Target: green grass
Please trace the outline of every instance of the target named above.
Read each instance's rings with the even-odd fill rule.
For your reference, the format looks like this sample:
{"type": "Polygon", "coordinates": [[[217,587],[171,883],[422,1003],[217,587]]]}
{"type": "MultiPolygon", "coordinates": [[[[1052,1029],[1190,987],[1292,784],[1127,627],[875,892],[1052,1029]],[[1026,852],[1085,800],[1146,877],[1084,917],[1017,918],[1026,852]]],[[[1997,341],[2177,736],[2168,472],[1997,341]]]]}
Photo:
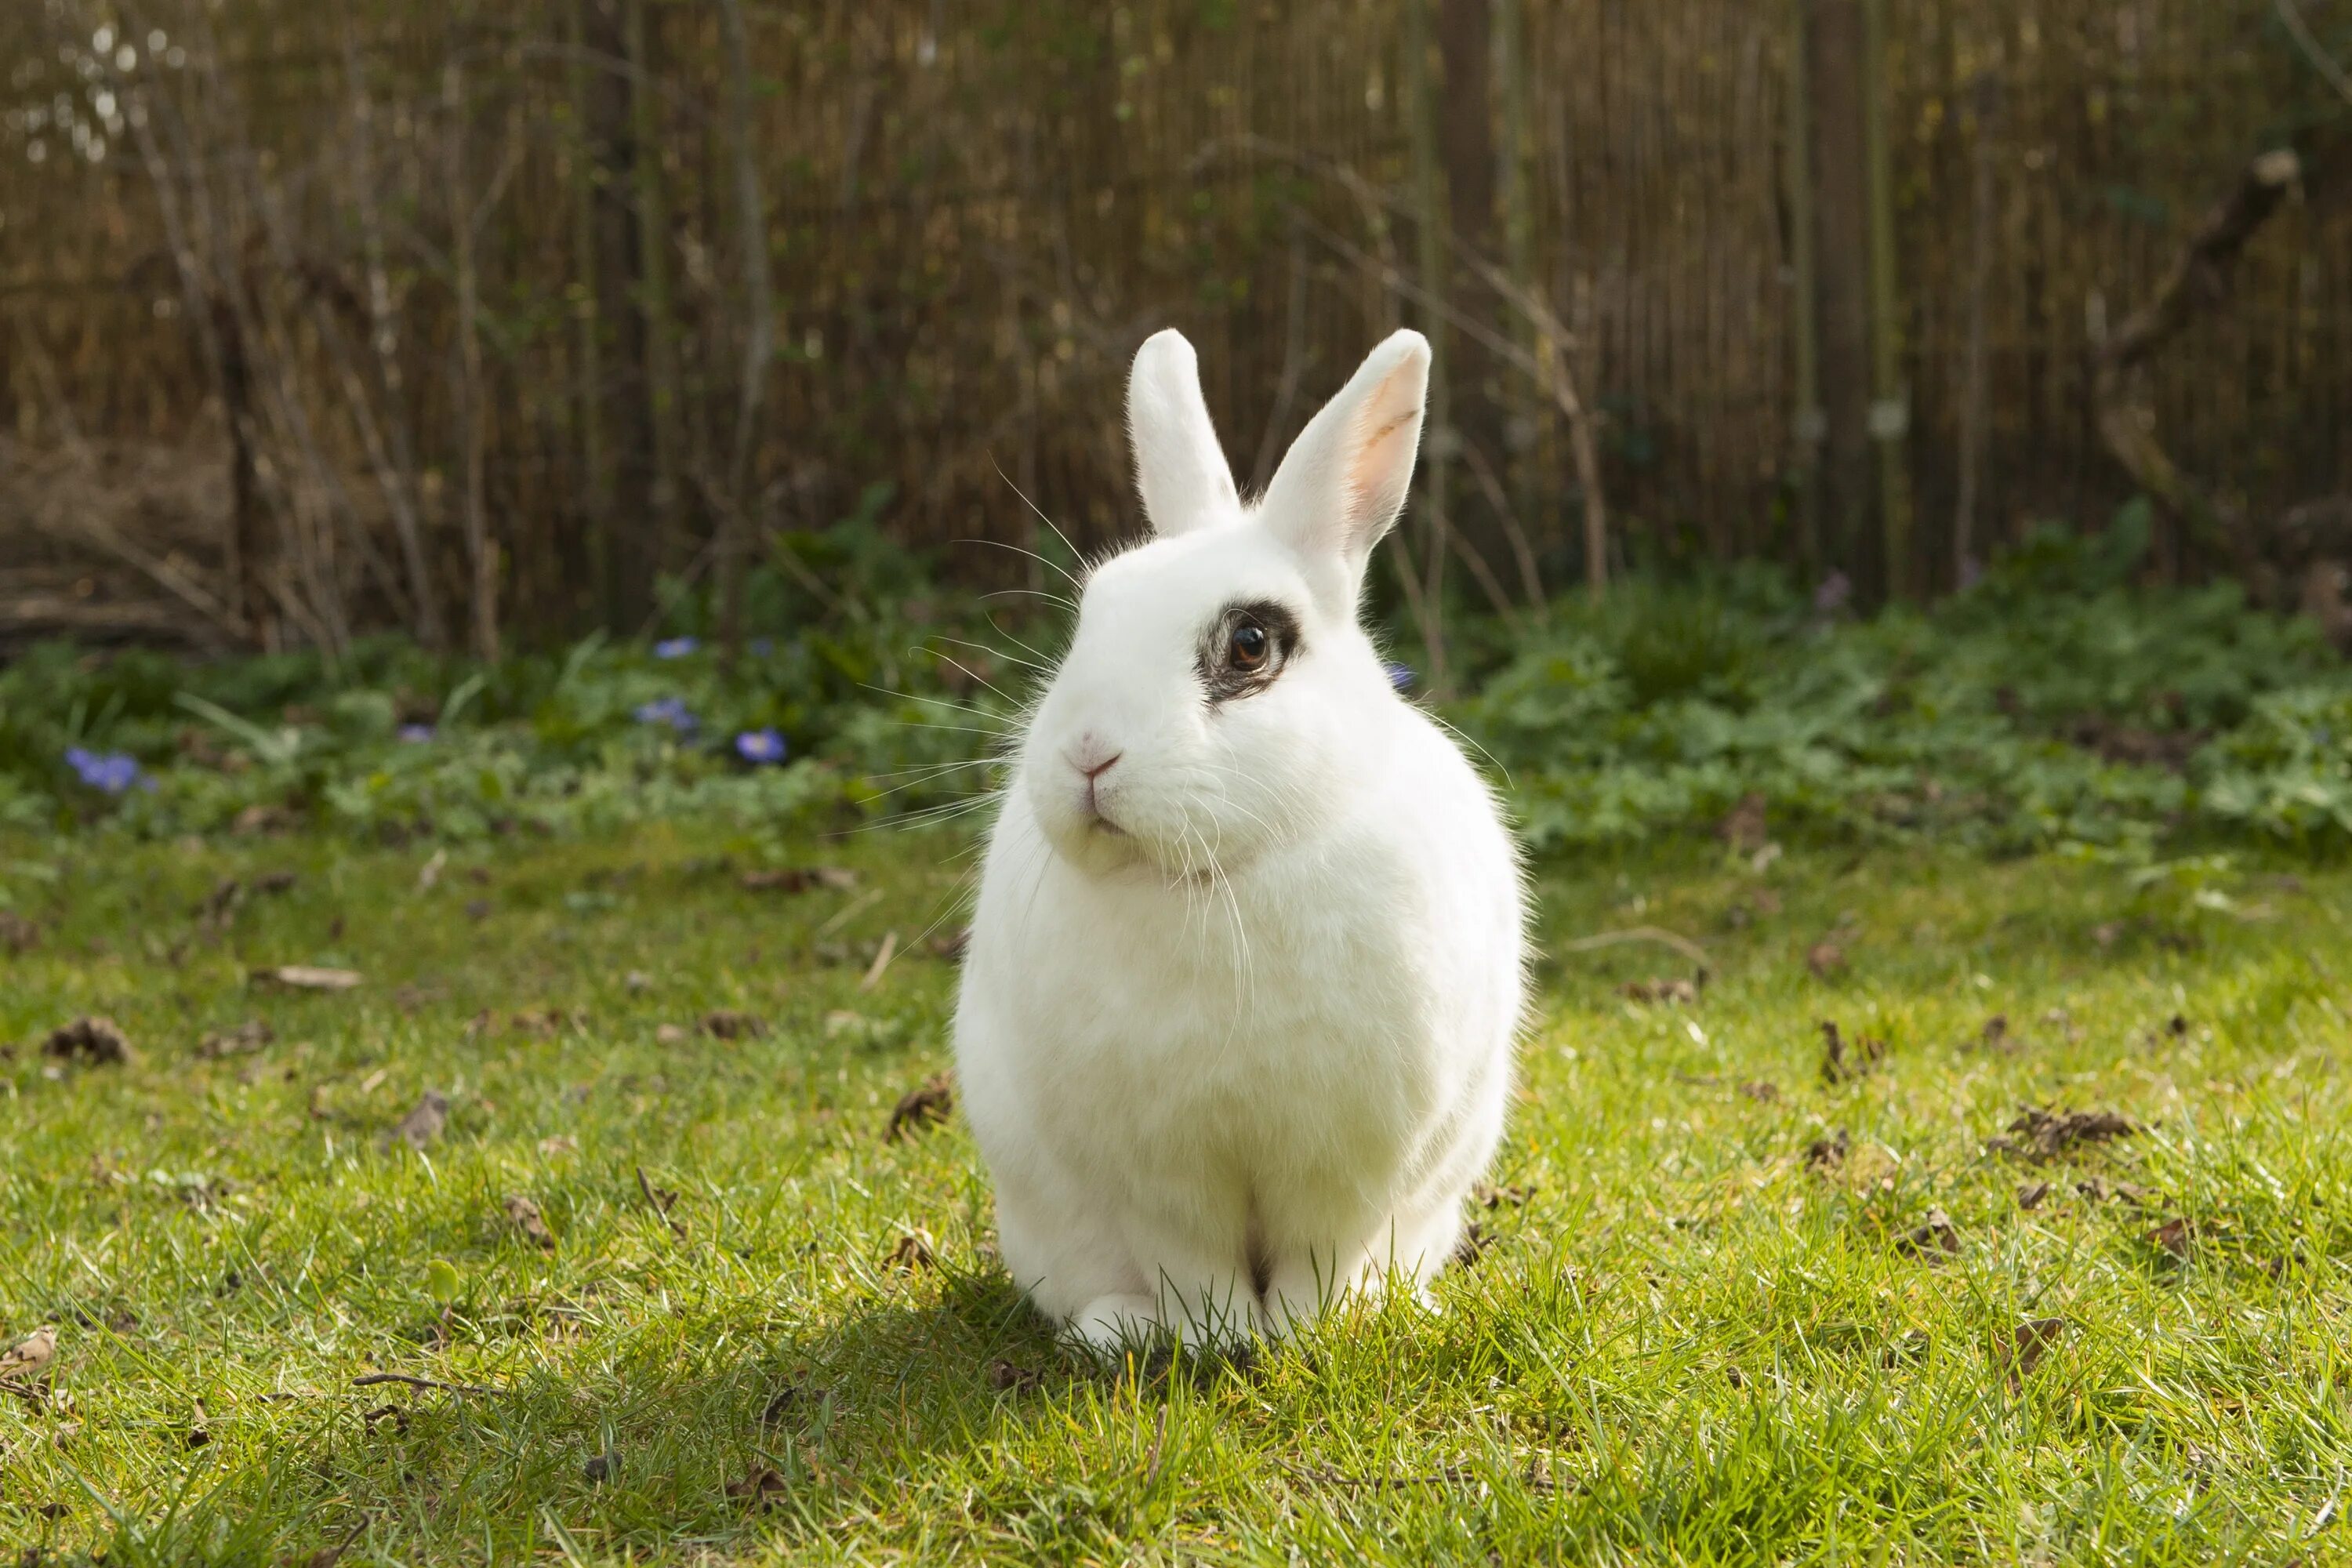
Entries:
{"type": "Polygon", "coordinates": [[[2352,1168],[2344,1052],[2352,872],[2236,877],[2229,910],[2149,903],[2115,870],[2065,862],[1797,851],[1762,873],[1696,847],[1546,868],[1542,1005],[1497,1182],[1525,1194],[1477,1216],[1492,1245],[1441,1285],[1444,1315],[1365,1308],[1252,1363],[1097,1369],[1061,1353],[992,1262],[985,1180],[958,1124],[886,1143],[889,1108],[947,1061],[952,965],[913,939],[955,895],[954,840],[859,841],[860,889],[748,893],[705,834],[651,829],[593,847],[515,840],[455,852],[425,890],[425,851],[360,850],[322,839],[131,847],[98,838],[0,845],[0,881],[41,941],[1,967],[0,1344],[47,1321],[61,1324],[47,1399],[0,1396],[0,1548],[136,1563],[370,1563],[890,1561],[2316,1562],[2346,1559],[2352,1168]],[[2043,1163],[1987,1148],[2025,1105],[2123,1111],[2146,1131],[2043,1163]],[[1713,976],[1696,1005],[1637,1005],[1615,988],[1683,963],[1654,944],[1563,952],[1579,934],[1664,926],[1706,944],[1713,976]],[[141,1059],[53,1071],[37,1046],[49,1028],[92,1011],[121,1021],[141,1059]],[[345,963],[367,978],[341,995],[249,989],[249,966],[345,963]],[[1822,1019],[1887,1044],[1877,1071],[1832,1086],[1822,1076],[1822,1019]],[[382,1141],[429,1088],[451,1100],[447,1129],[420,1154],[382,1141]],[[191,912],[223,878],[298,873],[208,923],[191,912]],[[258,1052],[203,1060],[198,1039],[257,1017],[276,1032],[258,1052]],[[720,1007],[759,1015],[767,1037],[722,1041],[695,1026],[720,1007]],[[502,1208],[517,1194],[539,1205],[554,1245],[532,1246],[502,1208]],[[379,1370],[495,1392],[352,1386],[379,1370]],[[2020,1325],[2056,1319],[2036,1363],[2016,1363],[2020,1325]],[[895,931],[902,954],[863,993],[872,944],[895,931]],[[1824,978],[1804,958],[1828,938],[1846,963],[1824,978]],[[729,1489],[772,1471],[764,1508],[729,1489]]]}

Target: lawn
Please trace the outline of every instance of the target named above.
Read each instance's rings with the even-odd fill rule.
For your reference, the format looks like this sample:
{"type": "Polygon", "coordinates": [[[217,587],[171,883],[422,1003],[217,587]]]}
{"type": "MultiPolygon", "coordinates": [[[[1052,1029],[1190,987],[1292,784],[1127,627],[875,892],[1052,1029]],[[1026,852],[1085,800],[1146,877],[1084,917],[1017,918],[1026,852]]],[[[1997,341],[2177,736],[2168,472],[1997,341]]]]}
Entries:
{"type": "Polygon", "coordinates": [[[2352,1186],[2344,1057],[2352,870],[2240,867],[2197,892],[2084,861],[1799,847],[1763,866],[1706,843],[1541,866],[1541,1006],[1523,1046],[1524,1087],[1468,1266],[1442,1281],[1442,1313],[1368,1306],[1255,1359],[1098,1367],[1061,1352],[992,1261],[985,1182],[960,1124],[892,1110],[947,1064],[962,838],[888,833],[794,847],[847,877],[747,889],[750,847],[697,828],[650,826],[612,840],[362,850],[325,836],[136,844],[106,835],[0,843],[0,1347],[54,1322],[56,1353],[0,1394],[0,1542],[29,1562],[359,1563],[843,1561],[2310,1562],[2342,1560],[2352,1416],[2346,1342],[2352,1186]],[[117,1021],[132,1060],[56,1059],[44,1041],[86,1014],[117,1021]],[[253,978],[281,964],[357,972],[349,990],[308,990],[253,978]],[[1704,946],[1706,977],[1674,945],[1578,940],[1653,927],[1704,946]]]}

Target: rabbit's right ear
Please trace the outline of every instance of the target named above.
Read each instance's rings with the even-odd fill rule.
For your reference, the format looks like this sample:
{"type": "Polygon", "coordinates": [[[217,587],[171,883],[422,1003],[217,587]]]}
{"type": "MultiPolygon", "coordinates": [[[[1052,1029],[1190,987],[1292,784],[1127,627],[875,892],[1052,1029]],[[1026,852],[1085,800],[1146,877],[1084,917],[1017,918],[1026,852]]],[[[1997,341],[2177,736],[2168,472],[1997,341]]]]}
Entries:
{"type": "Polygon", "coordinates": [[[1131,366],[1128,408],[1139,489],[1149,521],[1157,533],[1165,538],[1238,516],[1238,494],[1202,394],[1195,352],[1181,332],[1170,328],[1152,335],[1139,349],[1131,366]]]}

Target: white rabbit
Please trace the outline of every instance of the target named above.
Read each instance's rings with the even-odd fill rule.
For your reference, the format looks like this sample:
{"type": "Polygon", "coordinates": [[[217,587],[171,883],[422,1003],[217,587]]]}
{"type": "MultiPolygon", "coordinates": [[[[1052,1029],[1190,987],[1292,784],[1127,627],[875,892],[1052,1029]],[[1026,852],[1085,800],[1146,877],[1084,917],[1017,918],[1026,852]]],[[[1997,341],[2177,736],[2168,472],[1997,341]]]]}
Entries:
{"type": "Polygon", "coordinates": [[[1286,1331],[1348,1290],[1377,1290],[1394,1272],[1420,1293],[1457,1247],[1465,1196],[1494,1154],[1504,1121],[1523,994],[1523,903],[1517,858],[1490,793],[1454,743],[1398,691],[1356,616],[1368,556],[1405,502],[1422,426],[1431,351],[1415,331],[1391,335],[1304,430],[1259,501],[1240,500],[1202,397],[1192,347],[1172,330],[1148,340],[1133,362],[1129,406],[1139,489],[1155,537],[1091,570],[1071,647],[1027,724],[987,851],[955,1023],[961,1099],[995,1183],[1002,1257],[1039,1309],[1099,1348],[1168,1331],[1192,1343],[1286,1331]]]}

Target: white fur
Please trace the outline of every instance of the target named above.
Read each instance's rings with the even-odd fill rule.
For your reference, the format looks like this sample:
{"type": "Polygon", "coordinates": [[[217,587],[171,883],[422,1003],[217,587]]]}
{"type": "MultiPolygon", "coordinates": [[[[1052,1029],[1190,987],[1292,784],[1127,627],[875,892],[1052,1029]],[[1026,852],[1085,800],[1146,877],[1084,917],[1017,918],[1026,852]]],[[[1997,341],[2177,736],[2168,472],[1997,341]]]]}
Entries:
{"type": "Polygon", "coordinates": [[[1253,1331],[1281,1333],[1345,1291],[1434,1277],[1458,1244],[1466,1194],[1490,1161],[1503,1125],[1522,998],[1523,900],[1514,852],[1488,791],[1451,740],[1394,689],[1355,612],[1365,560],[1404,501],[1418,437],[1430,351],[1416,332],[1391,337],[1300,437],[1258,506],[1240,502],[1201,399],[1191,346],[1163,331],[1139,353],[1129,394],[1139,484],[1158,537],[1100,565],[1087,583],[1073,645],[1029,723],[989,847],[955,1024],[962,1101],[996,1184],[1002,1256],[1039,1308],[1098,1347],[1166,1330],[1194,1342],[1253,1331]],[[1301,617],[1300,652],[1265,690],[1213,705],[1195,667],[1203,635],[1227,605],[1264,599],[1291,606],[1301,617]],[[1092,811],[1084,770],[1116,757],[1097,781],[1092,811]]]}

